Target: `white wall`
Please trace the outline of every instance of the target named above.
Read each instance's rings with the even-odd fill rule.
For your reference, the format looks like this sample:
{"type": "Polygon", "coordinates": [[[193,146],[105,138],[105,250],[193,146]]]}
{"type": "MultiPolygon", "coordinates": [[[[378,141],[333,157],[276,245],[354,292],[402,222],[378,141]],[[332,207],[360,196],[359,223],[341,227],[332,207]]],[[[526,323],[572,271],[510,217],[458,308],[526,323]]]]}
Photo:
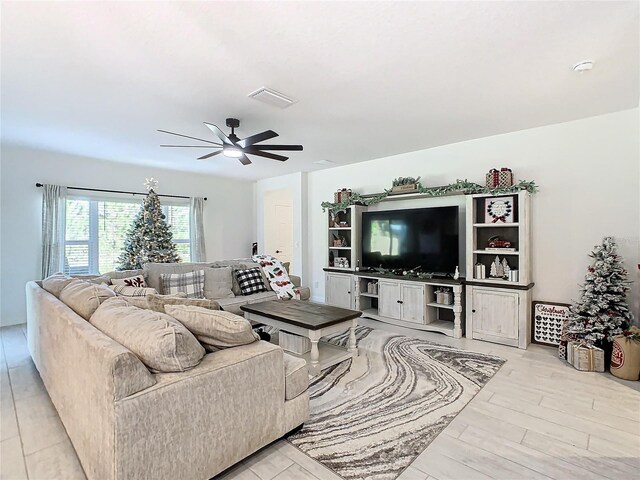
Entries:
{"type": "Polygon", "coordinates": [[[207,175],[164,170],[152,167],[134,166],[57,153],[3,145],[1,151],[0,292],[0,326],[26,322],[24,286],[27,281],[40,278],[41,266],[41,190],[34,185],[38,182],[74,186],[144,192],[144,178],[152,176],[159,180],[158,193],[207,197],[204,213],[206,247],[208,260],[249,257],[254,239],[253,192],[253,182],[244,182],[207,175]]]}
{"type": "MultiPolygon", "coordinates": [[[[324,297],[324,268],[326,259],[326,213],[322,213],[320,202],[333,199],[333,192],[340,187],[347,186],[361,193],[379,192],[390,187],[392,179],[401,176],[421,176],[424,185],[434,186],[452,183],[458,178],[483,183],[484,175],[491,167],[512,167],[517,179],[535,180],[540,187],[532,202],[533,261],[534,299],[563,302],[576,299],[589,261],[588,253],[606,234],[615,236],[634,284],[631,297],[632,307],[637,315],[639,308],[639,284],[640,186],[639,112],[637,108],[612,114],[490,137],[309,173],[308,188],[309,281],[314,299],[321,301],[324,297]]],[[[436,203],[425,199],[424,206],[436,203]]]]}

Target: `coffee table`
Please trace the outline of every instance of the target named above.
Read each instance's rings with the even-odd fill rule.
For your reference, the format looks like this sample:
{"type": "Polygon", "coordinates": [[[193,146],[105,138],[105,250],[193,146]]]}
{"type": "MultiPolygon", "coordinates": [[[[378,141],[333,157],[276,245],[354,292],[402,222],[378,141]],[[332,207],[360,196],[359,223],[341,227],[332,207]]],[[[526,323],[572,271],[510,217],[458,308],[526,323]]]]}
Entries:
{"type": "Polygon", "coordinates": [[[298,355],[306,360],[309,371],[312,375],[316,375],[326,368],[358,355],[355,332],[357,325],[357,318],[361,316],[362,312],[293,299],[280,301],[268,301],[245,305],[240,307],[244,311],[246,320],[262,323],[284,331],[309,338],[311,345],[311,351],[303,355],[298,355]],[[348,344],[346,348],[320,341],[321,337],[344,331],[350,329],[348,344]]]}

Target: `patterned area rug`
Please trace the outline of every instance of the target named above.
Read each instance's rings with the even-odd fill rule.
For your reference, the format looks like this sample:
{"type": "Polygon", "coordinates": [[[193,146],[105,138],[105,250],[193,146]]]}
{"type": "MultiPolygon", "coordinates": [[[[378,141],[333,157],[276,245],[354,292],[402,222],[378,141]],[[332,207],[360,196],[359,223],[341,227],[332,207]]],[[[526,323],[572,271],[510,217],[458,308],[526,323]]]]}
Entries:
{"type": "MultiPolygon", "coordinates": [[[[311,417],[302,430],[288,438],[289,442],[345,479],[393,480],[398,477],[451,421],[499,369],[505,361],[497,357],[465,351],[362,326],[357,329],[359,356],[323,371],[310,385],[310,403],[311,417]]],[[[345,333],[323,339],[338,345],[346,345],[349,336],[345,333]]]]}

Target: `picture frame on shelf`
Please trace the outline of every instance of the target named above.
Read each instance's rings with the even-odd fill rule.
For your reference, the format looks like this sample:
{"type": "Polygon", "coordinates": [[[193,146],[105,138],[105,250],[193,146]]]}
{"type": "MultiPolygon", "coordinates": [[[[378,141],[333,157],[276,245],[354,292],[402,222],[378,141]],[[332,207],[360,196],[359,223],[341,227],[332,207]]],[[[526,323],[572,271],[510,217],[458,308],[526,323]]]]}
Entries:
{"type": "Polygon", "coordinates": [[[514,215],[516,210],[515,205],[515,196],[506,196],[504,197],[486,197],[484,203],[485,223],[492,224],[492,223],[497,224],[514,223],[514,215]]]}
{"type": "Polygon", "coordinates": [[[568,319],[570,304],[544,301],[532,301],[531,320],[531,343],[555,347],[558,347],[561,343],[561,339],[563,324],[568,319]]]}

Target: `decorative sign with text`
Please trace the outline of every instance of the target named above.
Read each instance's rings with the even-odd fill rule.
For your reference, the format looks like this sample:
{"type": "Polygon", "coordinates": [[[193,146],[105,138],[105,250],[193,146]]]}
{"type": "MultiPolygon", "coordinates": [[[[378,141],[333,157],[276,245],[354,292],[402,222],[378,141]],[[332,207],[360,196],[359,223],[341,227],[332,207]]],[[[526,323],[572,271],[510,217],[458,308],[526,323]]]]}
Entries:
{"type": "Polygon", "coordinates": [[[532,343],[554,346],[560,345],[563,324],[568,318],[570,305],[548,302],[532,301],[532,332],[531,339],[532,343]]]}

